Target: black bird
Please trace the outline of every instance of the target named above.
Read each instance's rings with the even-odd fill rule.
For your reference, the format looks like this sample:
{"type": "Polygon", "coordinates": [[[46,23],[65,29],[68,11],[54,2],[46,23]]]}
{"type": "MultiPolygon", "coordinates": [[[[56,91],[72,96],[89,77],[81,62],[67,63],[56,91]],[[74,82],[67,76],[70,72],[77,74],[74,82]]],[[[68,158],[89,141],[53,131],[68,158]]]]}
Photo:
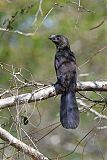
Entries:
{"type": "Polygon", "coordinates": [[[74,129],[78,127],[79,123],[79,112],[76,100],[75,92],[76,86],[76,81],[77,77],[76,70],[76,60],[74,54],[70,49],[69,41],[68,40],[65,36],[61,35],[52,35],[48,38],[56,45],[56,52],[55,59],[54,63],[57,77],[57,81],[55,85],[56,90],[57,92],[57,90],[61,92],[61,97],[60,114],[60,120],[63,127],[67,129],[74,129]]]}

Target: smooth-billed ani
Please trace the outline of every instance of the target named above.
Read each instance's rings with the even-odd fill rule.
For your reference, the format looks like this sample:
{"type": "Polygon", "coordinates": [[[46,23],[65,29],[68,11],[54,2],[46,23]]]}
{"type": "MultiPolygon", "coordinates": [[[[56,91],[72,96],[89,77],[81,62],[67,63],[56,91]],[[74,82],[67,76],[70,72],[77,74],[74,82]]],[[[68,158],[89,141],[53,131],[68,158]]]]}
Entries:
{"type": "Polygon", "coordinates": [[[68,39],[62,35],[52,35],[48,38],[56,45],[56,52],[55,59],[54,63],[57,77],[57,81],[55,85],[56,91],[59,90],[60,90],[61,94],[61,98],[60,113],[60,120],[63,127],[69,129],[69,128],[74,129],[79,125],[79,112],[76,100],[75,92],[76,86],[76,76],[77,78],[76,71],[76,60],[74,54],[70,49],[70,47],[68,39]]]}

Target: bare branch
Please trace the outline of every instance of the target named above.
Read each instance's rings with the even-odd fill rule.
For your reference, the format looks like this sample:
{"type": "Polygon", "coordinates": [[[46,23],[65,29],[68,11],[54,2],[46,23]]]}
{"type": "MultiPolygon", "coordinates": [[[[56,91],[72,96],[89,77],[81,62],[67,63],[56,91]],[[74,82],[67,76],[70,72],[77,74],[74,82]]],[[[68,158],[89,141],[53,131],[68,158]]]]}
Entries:
{"type": "Polygon", "coordinates": [[[107,48],[107,45],[103,47],[102,48],[95,52],[95,54],[90,57],[87,61],[78,67],[79,69],[91,61],[92,61],[93,58],[100,53],[107,48]]]}
{"type": "MultiPolygon", "coordinates": [[[[35,35],[37,31],[41,26],[49,15],[53,10],[56,5],[56,2],[54,5],[47,13],[43,18],[41,22],[36,28],[33,32],[26,33],[18,30],[12,30],[4,28],[0,28],[0,31],[6,32],[19,34],[25,36],[35,36],[35,35]]],[[[41,2],[39,8],[39,10],[37,11],[41,12],[42,15],[42,11],[40,7],[41,7],[42,0],[39,2],[41,2]]],[[[36,21],[36,15],[35,17],[35,21],[34,19],[33,26],[36,21]]]]}
{"type": "Polygon", "coordinates": [[[103,19],[99,24],[94,27],[90,28],[90,30],[93,30],[98,28],[103,25],[105,21],[107,18],[107,17],[104,17],[103,19]]]}
{"type": "Polygon", "coordinates": [[[38,150],[31,147],[27,145],[21,141],[14,137],[8,132],[2,128],[0,126],[0,138],[6,142],[10,145],[14,147],[20,151],[23,152],[32,158],[32,159],[37,160],[48,160],[48,158],[46,157],[38,151],[38,150]]]}
{"type": "Polygon", "coordinates": [[[26,36],[34,36],[35,34],[35,32],[29,33],[25,33],[18,30],[11,30],[3,28],[0,28],[0,31],[8,32],[13,33],[15,33],[26,36]]]}
{"type": "Polygon", "coordinates": [[[93,104],[88,106],[86,103],[81,100],[77,100],[78,103],[83,106],[83,107],[91,112],[97,116],[96,118],[95,116],[95,119],[99,118],[100,119],[106,119],[107,121],[107,116],[100,113],[95,110],[96,109],[90,108],[94,105],[93,104]]]}
{"type": "MultiPolygon", "coordinates": [[[[46,86],[42,88],[37,89],[30,93],[27,93],[19,95],[8,97],[9,98],[0,99],[0,109],[2,109],[8,107],[15,106],[13,105],[20,104],[29,103],[42,100],[55,96],[56,96],[56,94],[55,87],[52,85],[48,85],[50,86],[46,86]]],[[[94,82],[88,81],[86,82],[79,82],[77,83],[77,87],[76,91],[107,91],[107,81],[96,81],[94,82]]]]}
{"type": "Polygon", "coordinates": [[[79,13],[80,12],[84,11],[88,12],[95,13],[95,11],[93,11],[84,7],[85,6],[81,5],[81,2],[82,1],[78,0],[78,3],[74,1],[75,2],[69,2],[67,3],[71,3],[77,6],[78,8],[79,13]]]}
{"type": "Polygon", "coordinates": [[[90,81],[86,81],[88,82],[78,82],[77,85],[77,91],[107,91],[107,81],[94,81],[96,82],[90,81]]]}
{"type": "Polygon", "coordinates": [[[39,7],[35,15],[35,18],[32,24],[32,25],[36,24],[38,18],[39,12],[43,17],[42,7],[41,7],[43,0],[40,0],[39,3],[39,7]]]}

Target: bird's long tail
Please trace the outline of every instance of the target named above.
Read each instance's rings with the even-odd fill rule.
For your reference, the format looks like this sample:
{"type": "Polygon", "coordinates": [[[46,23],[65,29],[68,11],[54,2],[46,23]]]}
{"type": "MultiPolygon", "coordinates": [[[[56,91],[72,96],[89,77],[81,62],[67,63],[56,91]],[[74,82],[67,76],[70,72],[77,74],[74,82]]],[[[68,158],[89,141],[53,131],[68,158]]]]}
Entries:
{"type": "Polygon", "coordinates": [[[61,99],[60,114],[60,120],[63,127],[67,129],[73,129],[77,128],[77,127],[79,124],[79,112],[76,100],[75,93],[74,91],[67,91],[69,92],[65,92],[61,95],[61,99]]]}

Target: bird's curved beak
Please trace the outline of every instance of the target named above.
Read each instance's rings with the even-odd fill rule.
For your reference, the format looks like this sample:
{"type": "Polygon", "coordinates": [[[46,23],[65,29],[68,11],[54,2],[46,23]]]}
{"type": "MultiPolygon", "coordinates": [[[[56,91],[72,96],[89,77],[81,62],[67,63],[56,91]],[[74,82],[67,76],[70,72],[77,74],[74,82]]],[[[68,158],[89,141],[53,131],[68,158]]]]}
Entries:
{"type": "Polygon", "coordinates": [[[56,35],[51,35],[47,38],[53,41],[55,40],[56,35]]]}

